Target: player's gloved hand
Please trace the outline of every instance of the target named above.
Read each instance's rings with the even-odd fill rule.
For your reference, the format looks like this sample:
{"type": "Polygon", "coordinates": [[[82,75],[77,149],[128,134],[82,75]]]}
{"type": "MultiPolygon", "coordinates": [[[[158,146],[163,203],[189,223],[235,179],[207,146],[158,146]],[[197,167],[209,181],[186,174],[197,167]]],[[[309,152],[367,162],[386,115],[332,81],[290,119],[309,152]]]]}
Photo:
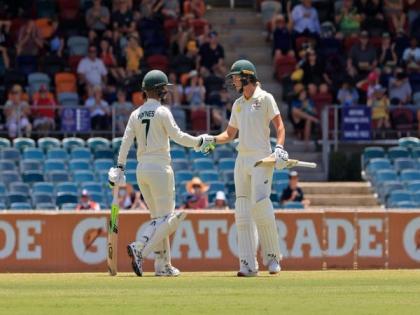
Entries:
{"type": "Polygon", "coordinates": [[[108,173],[108,177],[110,186],[112,188],[116,185],[121,186],[125,185],[126,181],[126,177],[124,171],[124,166],[120,165],[117,165],[117,167],[111,167],[108,173]]]}
{"type": "Polygon", "coordinates": [[[204,134],[199,136],[200,139],[198,145],[195,150],[196,152],[200,151],[202,153],[206,155],[213,151],[215,148],[216,143],[215,141],[215,137],[207,134],[204,134]]]}
{"type": "Polygon", "coordinates": [[[284,150],[283,146],[281,145],[276,145],[276,147],[274,153],[275,158],[276,162],[275,167],[277,169],[282,169],[286,168],[288,159],[289,159],[288,152],[284,150]]]}

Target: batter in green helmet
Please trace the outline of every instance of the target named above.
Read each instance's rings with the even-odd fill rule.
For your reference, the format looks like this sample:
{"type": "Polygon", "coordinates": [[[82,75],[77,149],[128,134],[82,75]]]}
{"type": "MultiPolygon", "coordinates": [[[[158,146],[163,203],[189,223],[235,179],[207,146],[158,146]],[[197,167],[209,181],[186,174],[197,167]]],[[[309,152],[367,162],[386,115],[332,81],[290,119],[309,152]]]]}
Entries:
{"type": "Polygon", "coordinates": [[[238,60],[233,64],[227,77],[232,79],[232,84],[237,91],[242,94],[233,104],[231,116],[227,129],[217,136],[204,135],[204,140],[201,146],[202,152],[206,152],[216,144],[222,144],[232,141],[239,131],[239,136],[237,149],[238,153],[235,165],[234,174],[236,198],[235,207],[235,216],[238,239],[239,269],[238,276],[256,276],[258,272],[258,264],[256,259],[258,239],[262,249],[263,261],[270,274],[277,274],[280,270],[280,252],[277,229],[274,215],[273,206],[270,199],[273,168],[265,167],[254,167],[255,162],[266,157],[272,153],[270,141],[270,122],[274,125],[276,131],[277,143],[274,153],[276,161],[276,168],[280,169],[285,168],[288,158],[288,154],[283,147],[285,139],[285,128],[277,105],[272,95],[262,89],[258,80],[256,69],[252,62],[245,60],[238,60]]]}

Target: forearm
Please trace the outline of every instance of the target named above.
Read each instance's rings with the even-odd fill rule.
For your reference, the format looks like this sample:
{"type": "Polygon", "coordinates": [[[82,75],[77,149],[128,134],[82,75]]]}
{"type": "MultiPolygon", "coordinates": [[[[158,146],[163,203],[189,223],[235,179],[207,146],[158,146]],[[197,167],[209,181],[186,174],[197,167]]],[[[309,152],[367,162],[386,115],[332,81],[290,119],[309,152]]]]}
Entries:
{"type": "Polygon", "coordinates": [[[285,129],[283,124],[277,128],[277,144],[280,145],[284,146],[285,138],[285,129]]]}
{"type": "Polygon", "coordinates": [[[215,140],[216,144],[224,144],[229,142],[233,140],[233,138],[226,132],[228,131],[225,131],[220,134],[216,136],[215,135],[215,140]]]}
{"type": "Polygon", "coordinates": [[[188,147],[196,147],[199,145],[200,139],[199,137],[195,137],[183,132],[179,130],[178,132],[170,134],[170,138],[173,140],[177,143],[183,146],[188,147]]]}

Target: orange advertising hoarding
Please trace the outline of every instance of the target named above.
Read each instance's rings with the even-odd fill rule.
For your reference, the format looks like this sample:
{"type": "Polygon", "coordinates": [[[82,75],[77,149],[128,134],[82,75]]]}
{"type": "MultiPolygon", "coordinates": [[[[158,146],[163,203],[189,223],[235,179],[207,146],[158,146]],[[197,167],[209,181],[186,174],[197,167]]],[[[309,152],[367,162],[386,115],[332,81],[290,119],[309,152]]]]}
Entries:
{"type": "MultiPolygon", "coordinates": [[[[281,211],[276,214],[280,246],[283,256],[282,266],[284,270],[313,270],[343,268],[420,268],[420,212],[388,211],[361,212],[345,211],[281,211]]],[[[107,221],[109,212],[86,212],[82,213],[66,212],[6,212],[0,214],[0,272],[100,272],[106,270],[107,221]]],[[[236,270],[238,266],[236,228],[232,211],[191,211],[171,239],[173,264],[184,271],[236,270]]],[[[131,271],[130,264],[126,254],[126,245],[140,235],[142,226],[149,218],[148,212],[121,212],[120,217],[118,263],[118,271],[131,271]]],[[[152,256],[146,260],[145,271],[153,271],[152,256]]]]}

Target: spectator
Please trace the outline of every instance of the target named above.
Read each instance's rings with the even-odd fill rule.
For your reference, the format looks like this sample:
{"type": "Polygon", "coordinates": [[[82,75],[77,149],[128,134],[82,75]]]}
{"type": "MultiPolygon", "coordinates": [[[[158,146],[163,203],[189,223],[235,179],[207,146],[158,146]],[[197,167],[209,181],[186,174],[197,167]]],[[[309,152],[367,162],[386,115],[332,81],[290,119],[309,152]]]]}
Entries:
{"type": "Polygon", "coordinates": [[[22,89],[20,85],[14,85],[11,90],[10,99],[6,103],[4,109],[4,114],[9,135],[9,137],[14,138],[18,136],[18,131],[24,131],[26,136],[26,137],[30,137],[32,126],[29,121],[30,111],[29,104],[22,99],[22,89]]]}
{"type": "Polygon", "coordinates": [[[199,198],[195,195],[189,193],[184,196],[183,204],[180,207],[180,209],[199,209],[201,208],[197,205],[198,199],[199,198]]]}
{"type": "Polygon", "coordinates": [[[340,105],[349,106],[358,105],[359,95],[357,90],[354,86],[352,80],[348,77],[342,84],[342,85],[338,92],[337,99],[340,105]]]}
{"type": "Polygon", "coordinates": [[[119,0],[119,5],[117,10],[112,14],[113,28],[115,30],[116,30],[125,35],[127,35],[135,31],[135,24],[132,11],[130,9],[129,11],[127,0],[119,0]]]}
{"type": "Polygon", "coordinates": [[[18,41],[16,45],[16,51],[18,56],[37,56],[44,45],[43,40],[41,34],[39,30],[36,26],[34,20],[29,20],[25,25],[21,27],[18,37],[18,41]]]}
{"type": "Polygon", "coordinates": [[[187,87],[185,89],[185,93],[186,99],[188,103],[193,110],[200,108],[203,109],[205,105],[205,98],[206,90],[204,86],[202,77],[198,76],[198,74],[196,70],[194,70],[189,73],[189,83],[187,87]]]}
{"type": "Polygon", "coordinates": [[[97,57],[97,48],[93,45],[89,45],[88,56],[83,58],[79,63],[77,68],[77,72],[80,80],[82,84],[87,84],[91,86],[105,86],[106,81],[107,70],[102,60],[97,57]]]}
{"type": "Polygon", "coordinates": [[[292,117],[293,123],[298,131],[303,131],[303,138],[305,142],[305,146],[307,146],[310,139],[313,124],[317,124],[320,122],[316,116],[316,112],[314,104],[312,100],[308,98],[306,90],[302,89],[298,94],[298,98],[292,101],[291,108],[292,106],[292,117]]]}
{"type": "Polygon", "coordinates": [[[367,31],[362,31],[360,34],[360,43],[353,46],[350,52],[347,64],[348,73],[353,77],[357,76],[365,76],[367,73],[375,68],[377,64],[376,56],[376,52],[374,48],[369,44],[369,35],[367,31]]]}
{"type": "Polygon", "coordinates": [[[353,0],[344,0],[340,13],[336,14],[335,19],[336,23],[339,27],[340,32],[345,36],[353,35],[357,35],[360,31],[361,17],[358,13],[357,9],[354,5],[353,0]]]}
{"type": "Polygon", "coordinates": [[[229,208],[226,201],[226,196],[224,192],[222,191],[218,191],[216,194],[214,206],[210,208],[212,209],[219,210],[228,210],[229,208]]]}
{"type": "Polygon", "coordinates": [[[110,73],[115,82],[120,82],[125,80],[126,76],[125,72],[123,68],[118,66],[116,57],[115,56],[113,52],[113,48],[110,44],[110,42],[106,39],[102,38],[100,42],[100,58],[110,73]]]}
{"type": "Polygon", "coordinates": [[[386,67],[386,69],[390,69],[396,66],[398,60],[397,57],[395,50],[395,44],[394,42],[391,46],[391,41],[390,34],[386,32],[382,34],[382,43],[381,47],[378,52],[378,60],[379,66],[383,67],[382,68],[386,67]]]}
{"type": "Polygon", "coordinates": [[[307,86],[309,94],[312,95],[316,94],[317,92],[324,93],[328,93],[328,84],[332,83],[328,76],[325,72],[325,68],[324,64],[317,56],[316,52],[311,49],[307,51],[305,60],[302,65],[303,75],[303,83],[307,86]]]}
{"type": "Polygon", "coordinates": [[[53,55],[55,55],[61,57],[63,56],[64,42],[64,36],[63,32],[59,27],[59,23],[57,19],[53,19],[52,21],[51,19],[52,28],[52,32],[50,36],[46,39],[45,47],[48,52],[53,55]]]}
{"type": "Polygon", "coordinates": [[[296,37],[301,36],[308,36],[318,38],[320,33],[320,26],[318,14],[316,9],[312,7],[312,0],[301,0],[302,4],[299,4],[294,7],[291,13],[291,20],[296,37]]]}
{"type": "Polygon", "coordinates": [[[132,204],[130,209],[135,210],[144,210],[148,209],[146,204],[140,191],[136,191],[131,193],[131,198],[132,204]]]}
{"type": "Polygon", "coordinates": [[[289,185],[283,190],[280,201],[283,205],[287,203],[288,202],[301,202],[307,208],[310,204],[310,200],[304,198],[304,194],[302,190],[299,186],[299,180],[298,173],[295,171],[291,171],[289,175],[289,185]]]}
{"type": "Polygon", "coordinates": [[[274,20],[273,33],[273,54],[275,59],[280,58],[284,56],[294,56],[294,53],[292,45],[292,37],[286,22],[285,16],[280,14],[276,16],[274,20]]]}
{"type": "Polygon", "coordinates": [[[10,39],[10,35],[9,37],[11,25],[12,24],[11,21],[4,21],[0,20],[0,47],[6,47],[10,39]]]}
{"type": "Polygon", "coordinates": [[[109,130],[109,116],[110,112],[109,105],[105,100],[103,100],[102,94],[102,90],[100,86],[95,86],[93,89],[93,97],[88,98],[85,103],[86,108],[88,108],[90,112],[91,122],[91,126],[93,130],[109,130]]]}
{"type": "Polygon", "coordinates": [[[384,10],[386,18],[390,21],[394,32],[396,31],[405,29],[406,23],[406,16],[404,12],[404,1],[402,0],[384,0],[384,10]]]}
{"type": "Polygon", "coordinates": [[[125,50],[126,60],[126,66],[127,74],[130,76],[140,73],[140,62],[143,57],[144,53],[142,48],[141,47],[140,48],[138,34],[134,33],[130,35],[129,40],[127,46],[125,50]]]}
{"type": "Polygon", "coordinates": [[[370,32],[375,32],[376,34],[380,34],[386,30],[387,26],[386,22],[384,18],[383,9],[383,0],[356,0],[355,3],[357,10],[361,16],[362,20],[362,28],[367,30],[370,32]]]}
{"type": "Polygon", "coordinates": [[[86,24],[89,29],[92,29],[98,32],[102,32],[106,30],[110,22],[110,13],[107,7],[101,5],[101,0],[93,0],[93,5],[86,13],[86,24]]]}
{"type": "Polygon", "coordinates": [[[206,9],[206,5],[204,1],[205,0],[185,0],[184,3],[184,17],[187,19],[201,18],[204,16],[206,9]]]}
{"type": "Polygon", "coordinates": [[[101,210],[99,203],[96,202],[90,199],[90,197],[88,191],[84,189],[82,192],[80,199],[80,203],[77,205],[75,210],[77,211],[84,210],[93,210],[97,211],[101,210]]]}
{"type": "Polygon", "coordinates": [[[202,45],[199,50],[200,62],[201,66],[207,70],[218,75],[224,75],[226,72],[224,61],[225,56],[223,47],[219,44],[218,40],[218,36],[216,32],[210,32],[208,38],[209,36],[209,42],[202,45]]]}
{"type": "Polygon", "coordinates": [[[404,50],[402,58],[406,66],[411,68],[414,69],[418,69],[420,65],[420,49],[417,45],[417,40],[415,37],[411,37],[410,40],[410,46],[404,50]]]}
{"type": "Polygon", "coordinates": [[[116,101],[111,105],[115,108],[115,112],[116,128],[117,132],[123,133],[125,129],[130,115],[134,108],[133,104],[132,103],[127,101],[126,98],[126,94],[124,90],[120,88],[120,89],[117,90],[117,101],[116,101]]]}
{"type": "Polygon", "coordinates": [[[396,68],[394,77],[390,78],[389,83],[389,97],[392,103],[405,104],[409,104],[411,100],[412,92],[411,86],[406,73],[402,68],[396,68]]]}
{"type": "Polygon", "coordinates": [[[179,17],[180,11],[179,1],[177,0],[163,0],[163,3],[162,12],[165,17],[169,19],[176,19],[179,17]]]}
{"type": "Polygon", "coordinates": [[[131,196],[132,190],[133,190],[131,185],[129,184],[127,184],[123,186],[119,186],[118,195],[118,204],[121,210],[122,209],[131,209],[133,203],[132,202],[131,196]]]}
{"type": "Polygon", "coordinates": [[[198,177],[193,177],[192,180],[186,183],[186,188],[187,192],[197,199],[194,203],[196,208],[194,209],[206,209],[208,206],[208,197],[206,193],[208,191],[209,187],[209,186],[202,182],[200,178],[198,177]]]}
{"type": "Polygon", "coordinates": [[[384,128],[388,129],[390,128],[389,109],[389,100],[385,93],[386,89],[378,85],[374,89],[372,98],[368,99],[367,106],[372,107],[372,120],[376,129],[380,129],[384,128]]]}
{"type": "Polygon", "coordinates": [[[375,89],[375,88],[379,86],[379,76],[378,72],[374,71],[373,71],[368,74],[367,78],[357,83],[357,88],[361,91],[362,91],[360,103],[365,103],[370,100],[373,96],[373,93],[375,89]]]}
{"type": "Polygon", "coordinates": [[[55,117],[56,103],[53,94],[49,92],[47,86],[43,84],[40,87],[38,93],[34,94],[33,99],[32,112],[33,122],[33,126],[34,130],[40,131],[42,136],[47,136],[48,132],[55,129],[55,117]]]}
{"type": "Polygon", "coordinates": [[[9,69],[10,65],[10,60],[6,48],[2,46],[0,46],[0,75],[4,75],[7,69],[9,69]]]}

